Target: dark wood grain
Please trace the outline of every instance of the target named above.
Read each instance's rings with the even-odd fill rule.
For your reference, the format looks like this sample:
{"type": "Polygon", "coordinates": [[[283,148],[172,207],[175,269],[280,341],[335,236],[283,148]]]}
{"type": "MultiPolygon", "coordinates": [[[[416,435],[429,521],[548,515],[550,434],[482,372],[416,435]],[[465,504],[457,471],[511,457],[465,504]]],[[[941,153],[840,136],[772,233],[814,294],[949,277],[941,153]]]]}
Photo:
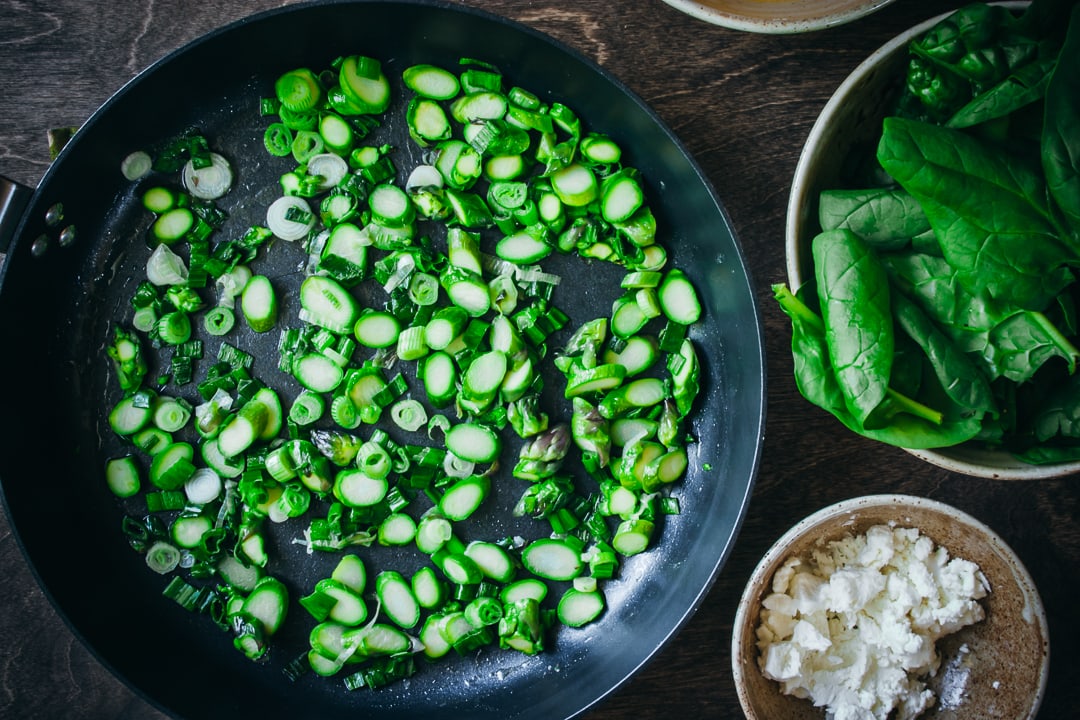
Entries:
{"type": "MultiPolygon", "coordinates": [[[[768,363],[768,417],[761,470],[736,548],[703,604],[682,632],[631,682],[586,715],[591,720],[739,717],[741,713],[731,678],[729,646],[732,622],[743,586],[759,557],[787,528],[812,511],[841,499],[872,492],[905,492],[951,503],[989,524],[1021,555],[1042,593],[1053,639],[1050,681],[1040,718],[1073,718],[1080,707],[1080,633],[1075,588],[1080,565],[1080,478],[1032,483],[977,480],[930,467],[903,452],[856,438],[799,397],[792,378],[789,325],[771,301],[770,284],[784,279],[783,224],[791,177],[808,131],[830,94],[858,63],[897,31],[961,3],[954,0],[901,0],[851,25],[797,36],[752,35],[712,26],[677,12],[659,0],[558,2],[554,0],[468,0],[465,4],[502,14],[554,36],[614,73],[657,112],[694,155],[727,207],[757,285],[765,326],[768,363]]],[[[158,58],[215,27],[282,3],[265,0],[234,0],[228,3],[192,3],[185,0],[97,3],[80,0],[0,0],[0,173],[33,186],[48,167],[46,129],[81,123],[116,89],[158,58]]],[[[109,673],[61,622],[24,561],[4,515],[0,520],[0,718],[23,718],[160,720],[163,716],[109,673]]]]}

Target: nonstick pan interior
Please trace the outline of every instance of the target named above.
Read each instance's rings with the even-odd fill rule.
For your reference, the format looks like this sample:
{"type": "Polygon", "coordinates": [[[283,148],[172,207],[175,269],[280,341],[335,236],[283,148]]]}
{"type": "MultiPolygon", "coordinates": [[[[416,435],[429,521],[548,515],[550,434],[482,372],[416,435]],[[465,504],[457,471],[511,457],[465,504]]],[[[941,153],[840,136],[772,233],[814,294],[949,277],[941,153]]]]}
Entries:
{"type": "MultiPolygon", "coordinates": [[[[527,28],[478,12],[442,4],[398,2],[335,2],[285,7],[218,30],[155,64],[110,99],[76,135],[44,178],[18,230],[2,276],[0,329],[6,345],[1,367],[8,384],[2,417],[0,471],[7,510],[31,565],[59,611],[100,659],[151,702],[180,717],[380,717],[560,718],[576,715],[619,686],[686,622],[710,587],[734,543],[756,473],[764,417],[764,368],[760,329],[751,283],[725,213],[691,158],[651,111],[616,80],[572,51],[527,28]],[[648,183],[647,194],[674,264],[689,271],[706,304],[706,319],[693,333],[703,359],[703,388],[692,430],[691,469],[676,492],[684,512],[665,520],[656,547],[623,563],[620,579],[605,586],[609,609],[596,624],[555,634],[548,651],[534,657],[490,649],[424,670],[408,681],[376,691],[347,692],[341,684],[309,675],[291,684],[280,669],[304,649],[311,624],[295,601],[328,572],[336,558],[309,556],[289,542],[297,527],[275,529],[271,539],[275,575],[285,580],[294,598],[290,620],[266,663],[250,663],[206,618],[188,613],[160,595],[164,584],[123,541],[119,528],[124,508],[106,491],[102,463],[117,446],[104,418],[116,395],[103,353],[112,322],[123,314],[149,252],[142,240],[148,218],[137,206],[137,188],[119,175],[120,158],[195,126],[238,164],[238,186],[221,202],[231,215],[226,236],[258,223],[284,167],[265,155],[258,103],[281,72],[296,66],[326,67],[336,56],[356,53],[379,57],[391,78],[416,61],[454,66],[463,55],[493,62],[516,84],[574,108],[589,126],[619,141],[648,183]],[[60,247],[44,213],[58,201],[77,236],[71,247],[60,247]],[[41,258],[31,257],[30,245],[44,233],[52,246],[41,258]]],[[[619,271],[559,261],[552,266],[576,292],[555,298],[576,324],[609,308],[619,271]]],[[[301,279],[302,250],[286,247],[262,270],[284,286],[301,279]]],[[[238,340],[259,353],[255,372],[276,365],[276,336],[238,340]]],[[[405,129],[390,123],[378,130],[406,154],[405,129]]],[[[521,491],[518,486],[498,492],[492,501],[509,507],[521,491]]],[[[495,530],[536,534],[536,528],[506,526],[495,530]]],[[[296,307],[284,305],[281,316],[295,318],[296,307]]]]}

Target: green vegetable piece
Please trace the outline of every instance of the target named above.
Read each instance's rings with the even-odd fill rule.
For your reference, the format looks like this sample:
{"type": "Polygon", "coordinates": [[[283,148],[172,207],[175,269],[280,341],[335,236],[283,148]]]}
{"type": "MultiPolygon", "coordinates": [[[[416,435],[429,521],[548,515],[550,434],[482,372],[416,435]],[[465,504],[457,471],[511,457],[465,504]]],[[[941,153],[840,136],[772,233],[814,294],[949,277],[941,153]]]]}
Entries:
{"type": "Polygon", "coordinates": [[[995,373],[1017,383],[1025,383],[1033,379],[1036,372],[1052,357],[1064,358],[1069,373],[1074,372],[1080,356],[1078,349],[1049,319],[1045,314],[1028,311],[1019,311],[1010,315],[992,328],[987,337],[988,344],[984,352],[995,373]]]}
{"type": "Polygon", "coordinates": [[[871,246],[880,251],[898,250],[909,244],[912,238],[931,229],[930,224],[917,201],[904,190],[885,188],[875,188],[864,190],[831,190],[822,192],[819,198],[819,222],[823,230],[847,229],[853,232],[871,246]]]}
{"type": "Polygon", "coordinates": [[[684,417],[688,415],[700,390],[699,378],[700,374],[700,364],[692,341],[688,338],[684,338],[680,344],[677,353],[668,357],[668,368],[672,378],[672,395],[680,415],[684,417]]]}
{"type": "Polygon", "coordinates": [[[572,439],[569,425],[561,423],[536,436],[521,448],[518,461],[512,470],[514,477],[532,481],[542,480],[553,475],[561,468],[572,439]]]}
{"type": "Polygon", "coordinates": [[[380,61],[366,56],[353,55],[345,58],[340,65],[339,74],[340,86],[348,103],[349,114],[368,114],[375,115],[384,112],[390,104],[392,94],[389,82],[382,71],[380,61]]]}
{"type": "Polygon", "coordinates": [[[457,95],[460,89],[458,78],[452,73],[440,67],[428,64],[418,64],[407,68],[403,71],[402,76],[406,87],[422,96],[438,100],[451,100],[457,95]]]}
{"type": "Polygon", "coordinates": [[[288,611],[288,590],[282,582],[273,577],[267,576],[258,581],[254,589],[245,600],[241,611],[259,622],[266,636],[270,636],[276,633],[284,621],[288,611]]]}
{"type": "Polygon", "coordinates": [[[134,332],[118,326],[114,330],[114,339],[107,349],[107,353],[112,359],[118,382],[122,390],[126,392],[138,390],[147,371],[147,365],[139,338],[134,332]]]}
{"type": "Polygon", "coordinates": [[[245,319],[252,330],[259,333],[266,332],[273,328],[277,320],[278,306],[275,291],[269,279],[263,275],[253,275],[244,287],[241,297],[241,309],[245,319]]]}
{"type": "Polygon", "coordinates": [[[192,329],[189,316],[185,312],[179,311],[173,311],[160,316],[155,328],[158,336],[165,344],[176,346],[182,344],[190,340],[192,329]]]}
{"type": "Polygon", "coordinates": [[[610,458],[611,443],[609,421],[603,417],[596,406],[581,397],[574,397],[572,403],[573,409],[570,426],[573,439],[578,448],[584,452],[593,454],[597,457],[600,467],[606,466],[610,458]]]}
{"type": "Polygon", "coordinates": [[[1040,311],[1068,284],[1072,275],[1062,266],[1077,254],[1061,240],[1052,221],[1046,185],[1039,173],[963,132],[893,117],[886,118],[877,156],[885,170],[920,202],[937,236],[945,258],[958,272],[958,279],[975,295],[985,290],[1000,301],[1040,311]]]}
{"type": "Polygon", "coordinates": [[[487,497],[491,490],[491,483],[488,477],[483,475],[472,475],[459,480],[449,487],[440,499],[438,506],[440,513],[451,521],[459,521],[467,519],[476,511],[487,497]]]}
{"type": "Polygon", "coordinates": [[[845,230],[823,232],[813,239],[815,274],[830,360],[849,411],[860,423],[864,423],[885,398],[890,376],[894,350],[893,331],[888,279],[883,267],[869,248],[855,234],[845,230]]]}
{"type": "Polygon", "coordinates": [[[137,461],[133,456],[128,455],[121,457],[111,458],[106,462],[105,473],[107,485],[111,492],[118,497],[123,498],[131,497],[137,494],[141,488],[141,475],[137,461]]]}
{"type": "Polygon", "coordinates": [[[593,621],[603,612],[605,605],[603,594],[599,590],[581,591],[575,588],[569,588],[560,599],[557,608],[558,617],[563,624],[572,627],[580,627],[593,621]]]}
{"type": "Polygon", "coordinates": [[[285,72],[275,83],[275,92],[283,107],[295,112],[304,112],[314,109],[322,98],[322,87],[314,73],[305,67],[285,72]]]}
{"type": "Polygon", "coordinates": [[[541,620],[539,602],[533,598],[522,598],[504,606],[503,616],[498,625],[499,644],[501,648],[517,650],[527,655],[534,655],[544,650],[543,637],[543,624],[541,620]]]}
{"type": "Polygon", "coordinates": [[[359,437],[348,433],[333,430],[313,429],[310,435],[313,446],[336,466],[345,467],[354,461],[364,443],[359,437]]]}
{"type": "Polygon", "coordinates": [[[920,414],[896,413],[889,417],[889,423],[882,428],[865,428],[850,412],[833,370],[825,337],[825,327],[821,318],[784,285],[774,285],[773,290],[780,307],[792,320],[792,351],[795,364],[795,379],[800,392],[806,399],[831,413],[852,431],[874,440],[905,448],[931,448],[951,446],[971,439],[979,433],[981,428],[980,418],[970,413],[944,417],[940,424],[927,420],[925,412],[920,414]]]}
{"type": "Polygon", "coordinates": [[[180,551],[172,545],[163,541],[157,541],[149,547],[146,553],[146,563],[153,571],[162,574],[167,574],[173,570],[178,566],[180,558],[180,551]]]}
{"type": "Polygon", "coordinates": [[[893,298],[897,323],[907,334],[921,346],[945,391],[954,402],[961,406],[980,413],[996,412],[996,406],[989,383],[986,377],[965,353],[947,338],[915,304],[900,293],[893,298]]]}
{"type": "Polygon", "coordinates": [[[632,518],[621,521],[612,538],[612,547],[621,554],[625,556],[635,555],[646,550],[651,542],[656,523],[643,518],[632,518]]]}
{"type": "Polygon", "coordinates": [[[1004,117],[1022,108],[1038,101],[1044,97],[1051,75],[1054,71],[1057,58],[1052,56],[1037,59],[1016,69],[1007,77],[985,91],[978,94],[951,116],[944,125],[951,128],[961,128],[970,127],[1004,117]]]}
{"type": "Polygon", "coordinates": [[[606,418],[613,419],[635,409],[651,407],[662,401],[668,393],[663,381],[657,378],[641,378],[625,384],[605,394],[601,400],[598,407],[600,414],[606,418]]]}
{"type": "Polygon", "coordinates": [[[574,492],[574,483],[569,477],[554,475],[543,479],[528,486],[513,508],[513,515],[517,517],[529,516],[538,519],[548,518],[567,504],[574,492]]]}
{"type": "Polygon", "coordinates": [[[497,433],[490,427],[480,423],[465,422],[452,426],[446,433],[446,447],[458,457],[465,460],[477,463],[486,463],[494,461],[498,456],[501,446],[501,442],[497,433]]]}
{"type": "Polygon", "coordinates": [[[507,418],[516,434],[522,438],[528,438],[547,429],[549,422],[549,416],[541,409],[538,394],[531,393],[507,404],[507,418]]]}

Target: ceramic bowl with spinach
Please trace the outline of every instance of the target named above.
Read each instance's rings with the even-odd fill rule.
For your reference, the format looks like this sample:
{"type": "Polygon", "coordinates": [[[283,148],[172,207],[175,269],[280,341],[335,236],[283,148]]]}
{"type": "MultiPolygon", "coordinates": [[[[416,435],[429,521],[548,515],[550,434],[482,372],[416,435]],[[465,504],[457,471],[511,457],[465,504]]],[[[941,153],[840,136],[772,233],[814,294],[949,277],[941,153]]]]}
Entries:
{"type": "Polygon", "coordinates": [[[815,123],[799,161],[791,191],[786,232],[788,284],[774,286],[778,303],[791,318],[795,376],[801,393],[856,433],[906,449],[933,464],[970,475],[1004,479],[1055,477],[1080,471],[1080,285],[1075,281],[1080,264],[1080,13],[1075,0],[1037,0],[1028,3],[975,4],[921,23],[877,50],[844,81],[815,123]]]}

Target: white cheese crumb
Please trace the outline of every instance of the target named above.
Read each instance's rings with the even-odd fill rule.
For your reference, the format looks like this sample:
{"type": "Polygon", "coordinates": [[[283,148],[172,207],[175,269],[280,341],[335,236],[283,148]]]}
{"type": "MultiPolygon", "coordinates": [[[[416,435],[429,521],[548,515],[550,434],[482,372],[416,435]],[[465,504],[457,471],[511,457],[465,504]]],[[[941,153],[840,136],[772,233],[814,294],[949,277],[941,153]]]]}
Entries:
{"type": "Polygon", "coordinates": [[[916,717],[934,704],[935,698],[922,679],[937,672],[941,661],[934,647],[937,639],[983,619],[985,613],[978,601],[990,591],[986,578],[974,563],[954,557],[914,529],[880,525],[855,538],[851,536],[814,549],[806,558],[789,558],[774,575],[771,591],[764,600],[756,635],[760,654],[759,663],[765,676],[779,682],[784,693],[811,699],[815,706],[825,707],[833,720],[905,720],[916,717]]]}

